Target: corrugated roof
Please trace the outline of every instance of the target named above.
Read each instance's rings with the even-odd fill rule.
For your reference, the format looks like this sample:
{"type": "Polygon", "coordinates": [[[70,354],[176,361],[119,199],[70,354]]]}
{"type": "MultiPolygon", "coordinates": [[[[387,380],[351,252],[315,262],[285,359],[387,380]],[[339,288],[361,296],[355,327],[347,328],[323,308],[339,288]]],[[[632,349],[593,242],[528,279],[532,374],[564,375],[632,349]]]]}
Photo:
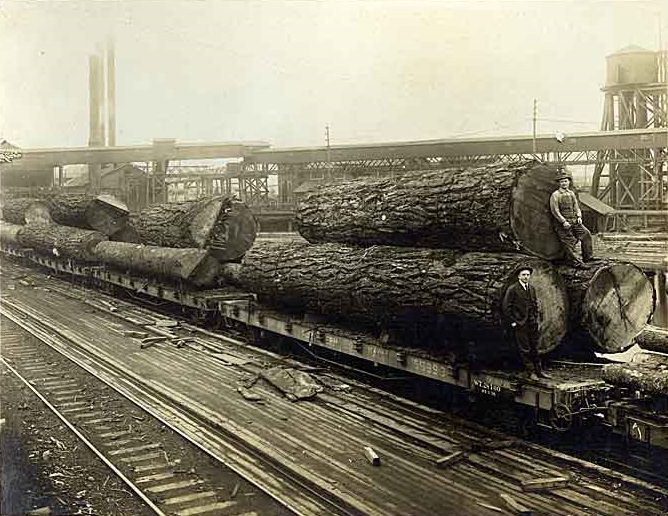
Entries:
{"type": "Polygon", "coordinates": [[[0,163],[8,163],[13,161],[13,160],[21,158],[22,156],[21,150],[16,146],[3,139],[0,143],[0,163]]]}
{"type": "Polygon", "coordinates": [[[610,206],[596,198],[590,194],[585,192],[578,193],[579,200],[583,205],[592,210],[602,215],[608,215],[613,213],[614,209],[610,206]]]}
{"type": "MultiPolygon", "coordinates": [[[[65,187],[86,187],[89,183],[89,177],[87,173],[77,176],[70,179],[65,183],[65,187]]],[[[124,164],[117,167],[111,169],[103,170],[100,176],[103,178],[113,173],[129,167],[143,173],[140,169],[129,164],[124,164]]]]}

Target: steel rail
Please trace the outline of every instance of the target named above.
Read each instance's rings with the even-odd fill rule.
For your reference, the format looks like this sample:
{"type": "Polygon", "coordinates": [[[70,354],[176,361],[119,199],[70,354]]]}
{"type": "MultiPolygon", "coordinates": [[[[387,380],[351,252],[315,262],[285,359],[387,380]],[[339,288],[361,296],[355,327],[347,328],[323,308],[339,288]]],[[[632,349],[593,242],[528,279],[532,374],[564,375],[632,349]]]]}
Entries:
{"type": "Polygon", "coordinates": [[[18,378],[62,421],[73,434],[82,442],[108,467],[157,515],[164,516],[168,515],[159,509],[143,492],[110,461],[104,455],[101,451],[97,448],[55,407],[28,381],[0,355],[0,361],[18,378]]]}
{"type": "Polygon", "coordinates": [[[228,440],[223,443],[229,448],[239,447],[236,451],[254,457],[265,466],[282,475],[283,479],[312,494],[316,500],[327,507],[327,514],[357,515],[361,512],[349,503],[323,490],[307,478],[301,476],[297,478],[293,471],[286,471],[277,460],[267,456],[228,431],[208,420],[195,410],[189,408],[153,387],[146,385],[139,376],[124,369],[103,358],[94,355],[77,344],[75,339],[64,334],[56,328],[48,325],[26,310],[3,298],[0,307],[0,313],[43,342],[100,380],[171,429],[216,460],[228,467],[295,514],[302,515],[314,514],[303,507],[296,507],[295,501],[287,500],[272,487],[263,484],[226,458],[218,455],[212,450],[194,439],[175,424],[174,417],[167,417],[145,400],[117,385],[94,368],[57,344],[53,334],[57,334],[63,339],[74,344],[78,352],[96,361],[97,365],[106,369],[108,374],[123,378],[137,391],[146,398],[155,400],[177,415],[180,420],[198,427],[202,434],[207,433],[221,440],[221,432],[228,440]],[[12,313],[8,307],[16,311],[19,315],[12,313]],[[40,330],[37,325],[42,325],[46,329],[40,330]],[[230,444],[230,440],[234,440],[234,445],[230,444]]]}

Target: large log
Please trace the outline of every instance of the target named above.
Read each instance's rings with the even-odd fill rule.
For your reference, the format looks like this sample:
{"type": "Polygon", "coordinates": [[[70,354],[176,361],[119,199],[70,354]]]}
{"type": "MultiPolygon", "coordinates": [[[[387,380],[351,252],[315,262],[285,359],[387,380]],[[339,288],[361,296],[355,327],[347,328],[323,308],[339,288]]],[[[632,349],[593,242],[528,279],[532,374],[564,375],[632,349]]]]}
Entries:
{"type": "Polygon", "coordinates": [[[445,247],[485,251],[508,251],[523,250],[547,259],[559,258],[562,254],[562,247],[554,232],[549,207],[549,197],[556,187],[556,167],[531,161],[513,164],[496,164],[479,167],[409,173],[394,177],[362,178],[343,183],[323,185],[307,193],[299,204],[296,218],[299,232],[310,242],[338,242],[368,245],[394,245],[424,247],[445,247]]]}
{"type": "Polygon", "coordinates": [[[7,199],[3,199],[1,208],[0,209],[0,218],[9,223],[22,225],[26,224],[25,213],[28,207],[38,200],[34,198],[9,198],[7,199]]]}
{"type": "Polygon", "coordinates": [[[217,260],[209,255],[207,251],[193,248],[168,248],[129,243],[111,241],[98,243],[93,252],[95,256],[100,262],[128,271],[150,274],[160,277],[187,281],[198,286],[212,285],[217,276],[219,265],[217,260]]]}
{"type": "Polygon", "coordinates": [[[260,301],[283,308],[297,309],[348,321],[380,321],[385,325],[401,325],[414,320],[426,325],[445,320],[445,328],[456,328],[462,337],[482,342],[492,338],[495,346],[503,347],[504,325],[502,321],[501,304],[506,288],[516,279],[519,265],[532,265],[535,271],[531,280],[538,290],[541,303],[539,318],[540,334],[539,353],[547,353],[558,345],[566,330],[567,299],[563,283],[556,270],[542,260],[514,253],[497,254],[475,253],[464,254],[449,250],[379,246],[364,248],[333,243],[316,245],[300,242],[258,240],[238,265],[222,267],[222,279],[258,294],[260,301]]]}
{"type": "Polygon", "coordinates": [[[668,359],[658,355],[643,354],[635,357],[633,362],[607,365],[603,370],[603,379],[612,384],[632,388],[640,391],[646,394],[659,394],[668,395],[668,359]]]}
{"type": "Polygon", "coordinates": [[[20,245],[18,237],[20,231],[22,227],[21,225],[11,223],[3,221],[0,221],[0,240],[3,244],[15,247],[21,246],[20,245]]]}
{"type": "Polygon", "coordinates": [[[202,200],[160,204],[149,207],[130,219],[134,233],[128,231],[123,238],[138,239],[141,243],[149,245],[180,248],[189,247],[206,249],[221,262],[238,260],[253,244],[257,231],[257,225],[254,215],[245,204],[228,196],[222,196],[202,200]]]}
{"type": "Polygon", "coordinates": [[[108,236],[120,231],[129,223],[129,210],[125,204],[109,195],[102,195],[95,197],[83,194],[50,194],[43,199],[27,198],[8,199],[3,204],[3,219],[18,224],[46,224],[53,223],[85,229],[96,230],[108,236]]]}
{"type": "Polygon", "coordinates": [[[646,326],[643,330],[635,339],[635,341],[643,350],[653,351],[668,354],[668,329],[664,329],[653,326],[646,326]]]}
{"type": "Polygon", "coordinates": [[[651,317],[655,306],[655,293],[652,284],[640,268],[630,263],[607,260],[597,260],[579,268],[564,265],[557,268],[565,281],[569,297],[571,310],[570,317],[572,334],[577,341],[590,343],[598,351],[606,353],[615,353],[624,351],[633,345],[633,339],[640,333],[651,317]]]}
{"type": "Polygon", "coordinates": [[[129,211],[126,205],[111,195],[101,195],[94,197],[83,194],[51,194],[43,200],[54,222],[58,224],[93,229],[109,236],[123,229],[129,223],[129,211]]]}
{"type": "Polygon", "coordinates": [[[18,232],[18,243],[25,248],[31,248],[38,253],[84,261],[95,261],[93,250],[98,243],[108,239],[100,232],[54,224],[50,225],[24,225],[18,232]]]}

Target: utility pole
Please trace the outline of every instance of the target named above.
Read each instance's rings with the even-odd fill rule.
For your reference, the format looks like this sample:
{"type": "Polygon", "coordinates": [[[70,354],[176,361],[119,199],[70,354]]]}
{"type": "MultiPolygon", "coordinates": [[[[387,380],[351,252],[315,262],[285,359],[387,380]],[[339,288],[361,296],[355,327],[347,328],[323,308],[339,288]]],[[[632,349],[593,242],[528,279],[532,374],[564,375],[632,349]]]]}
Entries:
{"type": "Polygon", "coordinates": [[[330,137],[330,126],[326,124],[325,131],[326,142],[327,154],[327,159],[328,167],[332,168],[331,167],[331,158],[330,137]]]}
{"type": "Polygon", "coordinates": [[[532,122],[533,130],[532,149],[534,156],[537,152],[536,139],[536,133],[537,111],[537,99],[534,99],[533,104],[533,115],[532,122]]]}

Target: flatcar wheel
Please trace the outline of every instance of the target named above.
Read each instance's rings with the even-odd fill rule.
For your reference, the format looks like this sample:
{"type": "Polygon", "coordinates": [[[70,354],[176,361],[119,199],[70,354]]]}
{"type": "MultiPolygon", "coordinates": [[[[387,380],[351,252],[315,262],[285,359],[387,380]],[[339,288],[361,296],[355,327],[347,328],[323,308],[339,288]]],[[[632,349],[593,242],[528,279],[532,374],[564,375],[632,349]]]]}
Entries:
{"type": "Polygon", "coordinates": [[[556,430],[560,432],[566,432],[572,427],[573,421],[573,414],[570,408],[566,404],[559,403],[554,406],[550,414],[550,425],[556,430]]]}

